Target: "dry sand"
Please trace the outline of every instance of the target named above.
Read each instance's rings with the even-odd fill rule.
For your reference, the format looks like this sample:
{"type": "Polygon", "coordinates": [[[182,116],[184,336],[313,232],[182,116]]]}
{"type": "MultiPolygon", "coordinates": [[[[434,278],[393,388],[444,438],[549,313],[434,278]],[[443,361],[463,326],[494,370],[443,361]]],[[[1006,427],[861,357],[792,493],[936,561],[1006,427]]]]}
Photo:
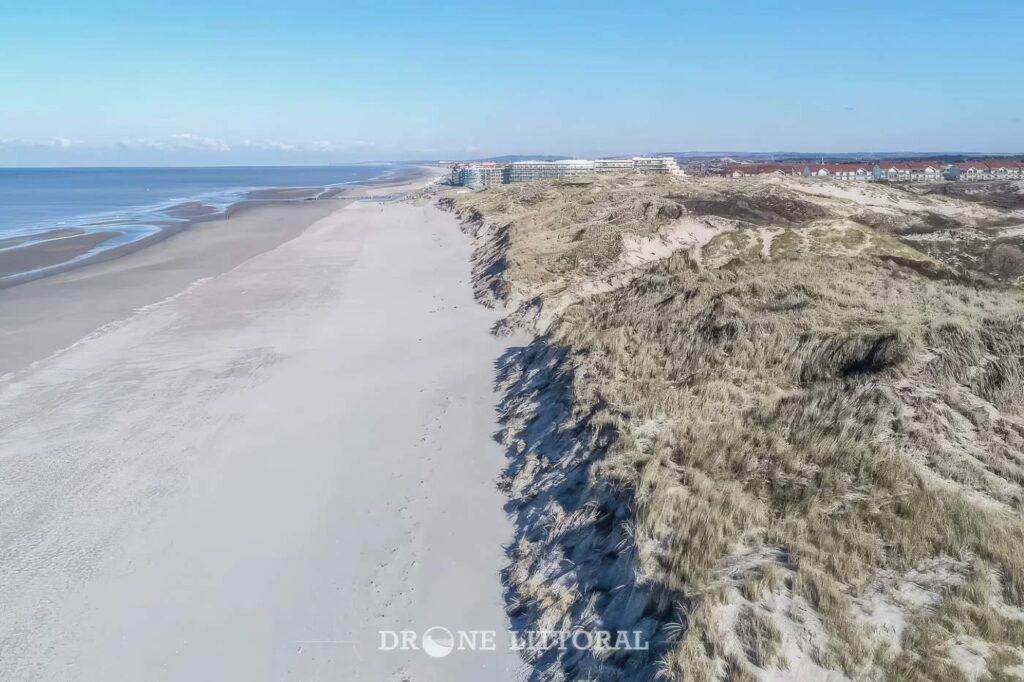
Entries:
{"type": "Polygon", "coordinates": [[[312,223],[344,205],[340,200],[256,207],[240,211],[231,218],[196,224],[188,230],[123,257],[82,267],[0,291],[0,376],[20,369],[74,343],[100,326],[121,320],[140,307],[160,301],[180,291],[197,279],[217,275],[298,235],[312,223]]]}
{"type": "MultiPolygon", "coordinates": [[[[469,245],[450,215],[410,202],[358,201],[314,223],[300,235],[109,325],[86,340],[0,381],[0,679],[438,679],[508,679],[518,675],[519,659],[509,652],[455,652],[441,660],[418,652],[378,652],[378,629],[496,629],[501,643],[506,626],[498,572],[510,530],[494,480],[504,461],[494,440],[492,365],[505,346],[487,333],[496,316],[474,303],[469,282],[469,245]]],[[[119,277],[127,278],[146,251],[123,259],[119,277]]]]}

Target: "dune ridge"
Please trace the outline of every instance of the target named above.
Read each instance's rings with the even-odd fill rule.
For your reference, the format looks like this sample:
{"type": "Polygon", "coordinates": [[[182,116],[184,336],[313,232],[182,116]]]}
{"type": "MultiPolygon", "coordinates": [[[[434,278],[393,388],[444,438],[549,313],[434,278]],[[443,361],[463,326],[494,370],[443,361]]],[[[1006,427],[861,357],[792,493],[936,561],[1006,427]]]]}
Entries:
{"type": "Polygon", "coordinates": [[[506,355],[497,375],[508,467],[502,481],[517,524],[505,573],[507,611],[518,629],[640,629],[651,644],[649,651],[548,650],[531,659],[536,679],[997,679],[1024,671],[1024,519],[1024,364],[1020,247],[1021,187],[993,184],[968,198],[927,188],[761,178],[734,180],[623,176],[568,183],[528,183],[440,197],[475,238],[474,274],[476,298],[507,313],[495,330],[523,329],[536,335],[531,343],[506,355]]]}

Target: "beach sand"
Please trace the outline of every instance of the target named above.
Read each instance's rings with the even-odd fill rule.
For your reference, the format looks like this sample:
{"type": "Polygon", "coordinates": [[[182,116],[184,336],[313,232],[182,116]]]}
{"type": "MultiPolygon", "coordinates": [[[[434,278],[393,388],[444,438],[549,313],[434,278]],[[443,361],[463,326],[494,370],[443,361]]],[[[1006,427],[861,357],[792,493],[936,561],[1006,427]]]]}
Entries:
{"type": "Polygon", "coordinates": [[[122,320],[139,308],[162,300],[180,291],[198,279],[217,275],[298,235],[311,224],[345,204],[332,201],[256,207],[242,211],[227,219],[197,224],[187,231],[120,258],[98,263],[0,290],[0,319],[5,320],[0,333],[0,376],[13,372],[69,346],[99,327],[122,320]]]}
{"type": "MultiPolygon", "coordinates": [[[[493,409],[492,366],[506,345],[487,333],[496,316],[473,302],[469,280],[469,247],[453,217],[423,203],[370,201],[328,208],[285,207],[297,227],[250,248],[234,243],[236,265],[209,276],[194,270],[188,254],[211,251],[226,237],[190,233],[122,259],[10,289],[24,302],[58,303],[104,281],[145,288],[148,274],[171,278],[165,297],[117,320],[58,354],[24,351],[0,392],[0,652],[0,679],[417,679],[510,679],[519,675],[519,658],[504,649],[506,622],[498,572],[511,531],[494,481],[503,464],[493,409]],[[498,631],[499,652],[455,652],[443,660],[418,651],[378,651],[379,631],[435,627],[498,631]]],[[[36,319],[27,312],[4,332],[8,349],[34,339],[36,319]]]]}
{"type": "MultiPolygon", "coordinates": [[[[86,264],[65,266],[63,271],[6,288],[0,283],[0,378],[66,347],[103,325],[124,319],[132,311],[172,295],[198,279],[217,275],[300,234],[312,223],[367,192],[396,191],[419,183],[433,171],[427,167],[402,169],[394,177],[347,187],[260,190],[250,193],[250,200],[232,207],[227,216],[206,216],[204,204],[183,204],[176,209],[181,217],[195,222],[167,226],[157,234],[101,254],[86,264]],[[315,195],[325,197],[316,201],[300,200],[315,195]]],[[[103,232],[83,235],[80,230],[55,230],[46,237],[53,240],[22,249],[0,253],[0,276],[62,261],[112,234],[103,232]]]]}

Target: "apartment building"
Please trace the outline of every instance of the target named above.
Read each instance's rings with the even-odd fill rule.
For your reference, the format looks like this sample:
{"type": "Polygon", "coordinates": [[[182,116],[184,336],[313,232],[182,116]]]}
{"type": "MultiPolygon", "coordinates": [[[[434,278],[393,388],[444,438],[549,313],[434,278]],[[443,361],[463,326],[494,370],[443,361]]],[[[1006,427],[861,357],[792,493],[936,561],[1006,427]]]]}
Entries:
{"type": "Polygon", "coordinates": [[[507,182],[507,167],[501,164],[491,163],[480,163],[468,165],[454,165],[451,170],[450,180],[453,185],[460,185],[475,188],[480,188],[507,182]]]}
{"type": "Polygon", "coordinates": [[[673,157],[634,157],[629,159],[603,159],[593,160],[573,159],[550,161],[530,160],[513,162],[508,164],[480,163],[453,166],[450,179],[453,184],[476,188],[502,183],[573,178],[596,173],[623,172],[658,173],[681,172],[673,157]]]}
{"type": "Polygon", "coordinates": [[[626,172],[634,169],[634,163],[633,159],[599,159],[594,161],[596,172],[626,172]]]}
{"type": "Polygon", "coordinates": [[[568,178],[575,177],[595,172],[595,161],[589,160],[571,160],[543,161],[526,161],[514,162],[508,165],[508,177],[507,182],[518,182],[534,180],[568,178]]]}
{"type": "Polygon", "coordinates": [[[674,157],[635,157],[632,159],[635,171],[647,173],[661,173],[678,172],[680,169],[674,157]]]}

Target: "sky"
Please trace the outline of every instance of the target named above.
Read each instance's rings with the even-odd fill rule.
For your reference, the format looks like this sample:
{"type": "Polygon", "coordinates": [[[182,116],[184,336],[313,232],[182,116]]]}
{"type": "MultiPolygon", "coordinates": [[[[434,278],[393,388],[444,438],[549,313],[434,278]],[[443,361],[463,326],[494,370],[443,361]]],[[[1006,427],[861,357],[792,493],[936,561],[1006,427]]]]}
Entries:
{"type": "Polygon", "coordinates": [[[698,2],[344,2],[99,0],[71,3],[0,0],[0,165],[146,165],[352,162],[371,160],[474,158],[506,154],[614,155],[668,151],[923,151],[1024,152],[1024,1],[946,0],[698,2]]]}

